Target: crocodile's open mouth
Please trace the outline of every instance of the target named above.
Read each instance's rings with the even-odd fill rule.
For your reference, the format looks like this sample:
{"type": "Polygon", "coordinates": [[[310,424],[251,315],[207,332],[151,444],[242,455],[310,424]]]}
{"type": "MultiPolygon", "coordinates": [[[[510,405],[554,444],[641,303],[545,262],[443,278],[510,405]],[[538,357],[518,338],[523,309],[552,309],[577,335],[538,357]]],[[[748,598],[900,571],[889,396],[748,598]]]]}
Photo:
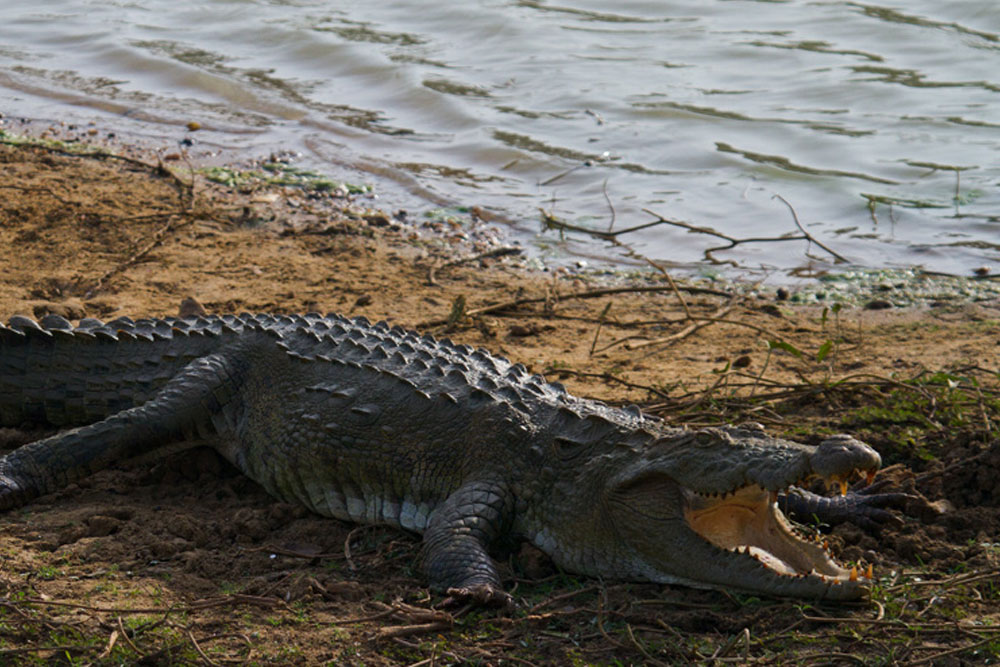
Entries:
{"type": "Polygon", "coordinates": [[[777,573],[790,576],[818,576],[836,582],[856,581],[860,577],[871,577],[871,572],[859,572],[857,568],[846,569],[833,560],[822,542],[806,540],[799,536],[777,506],[777,493],[753,484],[730,493],[709,496],[686,490],[684,494],[686,520],[691,529],[720,549],[743,554],[758,561],[777,573]]]}

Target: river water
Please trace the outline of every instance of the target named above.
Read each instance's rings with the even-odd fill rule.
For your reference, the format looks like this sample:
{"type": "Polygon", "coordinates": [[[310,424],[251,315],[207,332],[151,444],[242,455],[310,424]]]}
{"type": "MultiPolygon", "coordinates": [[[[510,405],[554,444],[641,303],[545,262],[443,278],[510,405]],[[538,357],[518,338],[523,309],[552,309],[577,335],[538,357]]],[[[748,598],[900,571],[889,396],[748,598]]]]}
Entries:
{"type": "MultiPolygon", "coordinates": [[[[540,232],[539,208],[575,226],[621,230],[664,217],[740,239],[799,234],[784,197],[810,235],[858,267],[913,266],[966,275],[980,265],[1000,269],[1000,13],[996,0],[910,0],[881,5],[835,0],[621,0],[479,0],[461,3],[426,0],[354,2],[338,0],[42,0],[0,0],[0,109],[6,114],[115,123],[176,141],[192,119],[204,128],[190,136],[201,143],[265,155],[277,148],[301,152],[301,163],[334,174],[360,166],[388,201],[408,206],[477,205],[503,219],[542,256],[555,251],[624,262],[622,250],[579,233],[540,232]]],[[[618,237],[636,250],[667,265],[732,274],[731,265],[704,262],[703,251],[728,242],[676,226],[658,225],[618,237]]],[[[796,271],[837,268],[830,253],[803,241],[743,242],[713,257],[780,277],[796,271]]]]}

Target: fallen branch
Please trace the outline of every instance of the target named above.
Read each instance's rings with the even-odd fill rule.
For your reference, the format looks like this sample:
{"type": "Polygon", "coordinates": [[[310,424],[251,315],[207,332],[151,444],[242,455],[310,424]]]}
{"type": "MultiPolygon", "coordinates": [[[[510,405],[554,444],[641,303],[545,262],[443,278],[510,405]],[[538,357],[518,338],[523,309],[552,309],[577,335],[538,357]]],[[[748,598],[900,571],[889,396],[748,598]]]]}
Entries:
{"type": "Polygon", "coordinates": [[[70,652],[80,653],[88,649],[78,646],[66,645],[64,646],[49,646],[29,647],[7,648],[0,649],[0,656],[17,655],[36,652],[53,652],[57,653],[70,652]]]}
{"type": "Polygon", "coordinates": [[[778,193],[772,196],[778,199],[788,207],[791,213],[795,225],[809,242],[815,244],[834,257],[840,263],[849,263],[848,259],[837,253],[808,233],[801,224],[795,210],[787,200],[778,193]]]}
{"type": "MultiPolygon", "coordinates": [[[[743,243],[760,243],[802,240],[814,243],[829,253],[834,257],[837,263],[848,262],[849,260],[818,241],[803,229],[793,209],[792,212],[794,221],[802,235],[784,235],[777,237],[756,237],[736,238],[707,227],[697,226],[684,222],[667,218],[647,208],[642,208],[644,212],[657,218],[656,224],[667,224],[685,229],[697,233],[709,235],[727,241],[726,245],[709,248],[703,251],[705,259],[714,264],[729,264],[737,267],[736,261],[728,260],[718,260],[712,253],[732,248],[743,243]]],[[[778,195],[774,196],[778,198],[791,208],[790,204],[778,195]]]]}
{"type": "MultiPolygon", "coordinates": [[[[673,291],[677,289],[694,294],[704,294],[732,298],[730,293],[715,289],[681,285],[677,286],[648,286],[605,288],[566,294],[558,297],[559,301],[597,298],[610,295],[621,294],[659,293],[673,291]]],[[[543,303],[552,299],[546,297],[525,297],[465,311],[465,316],[479,315],[512,309],[519,306],[538,303],[543,303]]],[[[441,318],[418,323],[415,328],[429,328],[448,324],[448,319],[441,318]]]]}
{"type": "Polygon", "coordinates": [[[377,630],[376,635],[378,639],[382,639],[403,637],[421,634],[426,634],[449,630],[452,626],[451,622],[438,621],[429,623],[384,627],[377,630]]]}
{"type": "Polygon", "coordinates": [[[530,608],[527,612],[529,616],[536,613],[540,610],[544,608],[579,595],[588,594],[601,589],[596,585],[592,585],[583,588],[577,589],[551,597],[542,601],[530,608]]]}
{"type": "Polygon", "coordinates": [[[73,151],[57,146],[29,141],[19,141],[0,138],[0,144],[10,145],[19,148],[32,148],[71,157],[121,161],[147,170],[155,175],[167,177],[174,182],[180,192],[182,203],[186,194],[190,202],[193,198],[193,189],[172,171],[164,166],[161,162],[155,165],[143,161],[138,159],[101,150],[73,151]]]}
{"type": "Polygon", "coordinates": [[[125,260],[103,274],[84,295],[84,299],[91,298],[102,289],[108,280],[138,263],[153,250],[160,245],[167,234],[193,222],[193,219],[185,214],[163,214],[169,220],[163,227],[154,233],[150,241],[141,249],[125,260]],[[177,225],[171,218],[184,215],[185,220],[177,225]]]}
{"type": "Polygon", "coordinates": [[[588,234],[605,240],[614,241],[618,236],[629,233],[652,227],[665,223],[667,221],[657,221],[641,224],[615,231],[603,231],[581,226],[571,224],[554,217],[552,214],[542,209],[539,209],[542,215],[545,226],[550,229],[557,229],[567,231],[575,231],[588,234]]]}
{"type": "Polygon", "coordinates": [[[736,306],[732,303],[728,303],[710,316],[705,318],[693,317],[693,323],[681,331],[668,336],[647,341],[632,343],[630,342],[625,344],[626,349],[631,350],[641,349],[655,345],[664,345],[684,339],[700,329],[719,321],[736,306]]]}
{"type": "Polygon", "coordinates": [[[661,343],[668,343],[685,338],[707,325],[716,322],[734,324],[748,327],[769,335],[771,333],[756,325],[730,320],[723,318],[736,306],[731,301],[711,315],[706,317],[691,315],[678,322],[692,321],[691,325],[679,332],[665,337],[633,343],[629,341],[635,340],[638,336],[628,336],[615,340],[594,352],[603,352],[623,343],[628,350],[639,349],[661,343]]]}
{"type": "Polygon", "coordinates": [[[68,206],[78,206],[79,203],[69,201],[58,195],[49,188],[41,187],[6,185],[0,185],[0,189],[11,189],[26,192],[41,192],[49,195],[61,203],[68,206]]]}
{"type": "Polygon", "coordinates": [[[437,286],[435,273],[445,268],[473,262],[488,258],[492,258],[520,254],[524,251],[520,247],[512,246],[503,246],[469,256],[450,260],[443,263],[430,266],[427,273],[427,285],[432,286],[437,286]]]}

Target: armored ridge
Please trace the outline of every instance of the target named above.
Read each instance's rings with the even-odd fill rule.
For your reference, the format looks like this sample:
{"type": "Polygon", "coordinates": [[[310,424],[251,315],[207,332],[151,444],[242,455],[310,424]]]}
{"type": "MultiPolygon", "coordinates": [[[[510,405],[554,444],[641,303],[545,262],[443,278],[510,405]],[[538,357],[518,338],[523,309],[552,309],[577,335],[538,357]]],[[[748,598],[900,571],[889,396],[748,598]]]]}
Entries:
{"type": "MultiPolygon", "coordinates": [[[[878,453],[845,435],[831,438],[816,448],[769,437],[758,427],[687,430],[667,427],[634,409],[619,409],[568,394],[564,388],[490,353],[358,317],[245,315],[189,319],[81,320],[78,326],[52,315],[38,323],[18,316],[0,328],[0,423],[9,427],[31,422],[74,428],[16,450],[0,460],[0,509],[15,507],[123,459],[175,442],[210,445],[277,498],[303,504],[319,514],[357,522],[384,523],[424,534],[424,569],[432,586],[483,602],[509,601],[488,551],[499,539],[524,538],[544,550],[564,569],[597,576],[733,588],[780,595],[851,598],[863,593],[863,581],[834,562],[821,547],[797,538],[776,506],[777,494],[814,475],[837,481],[880,467],[878,453]]],[[[885,497],[851,502],[866,519],[884,516],[885,497]]],[[[843,502],[809,499],[810,511],[843,511],[843,502]]]]}

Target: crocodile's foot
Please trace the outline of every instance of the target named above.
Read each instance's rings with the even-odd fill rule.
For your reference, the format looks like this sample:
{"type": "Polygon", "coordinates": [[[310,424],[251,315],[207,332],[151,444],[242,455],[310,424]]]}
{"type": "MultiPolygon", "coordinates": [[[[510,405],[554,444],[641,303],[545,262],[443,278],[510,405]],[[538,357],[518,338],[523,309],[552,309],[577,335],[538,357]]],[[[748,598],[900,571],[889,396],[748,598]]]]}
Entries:
{"type": "Polygon", "coordinates": [[[904,511],[911,503],[924,501],[921,497],[910,493],[884,490],[895,485],[894,480],[884,478],[869,485],[860,484],[842,495],[826,497],[801,489],[793,489],[781,498],[779,505],[782,511],[803,522],[815,520],[828,524],[850,522],[869,531],[875,531],[884,526],[890,525],[897,527],[903,525],[903,520],[890,510],[904,511]]]}
{"type": "Polygon", "coordinates": [[[29,495],[22,483],[7,475],[0,473],[0,511],[3,511],[19,507],[25,504],[29,498],[29,495]]]}
{"type": "MultiPolygon", "coordinates": [[[[884,492],[882,490],[893,485],[893,480],[883,479],[870,485],[854,489],[842,496],[844,512],[843,520],[849,520],[863,528],[874,531],[885,525],[900,526],[904,523],[902,518],[889,510],[904,511],[911,502],[921,502],[922,497],[909,493],[896,491],[884,492]]],[[[836,502],[838,498],[836,496],[830,499],[836,502]]]]}
{"type": "Polygon", "coordinates": [[[510,595],[498,587],[485,583],[459,587],[453,587],[446,590],[448,597],[444,601],[442,606],[456,606],[462,604],[473,604],[479,606],[487,606],[498,607],[504,610],[511,610],[517,607],[511,595],[510,595]]]}

